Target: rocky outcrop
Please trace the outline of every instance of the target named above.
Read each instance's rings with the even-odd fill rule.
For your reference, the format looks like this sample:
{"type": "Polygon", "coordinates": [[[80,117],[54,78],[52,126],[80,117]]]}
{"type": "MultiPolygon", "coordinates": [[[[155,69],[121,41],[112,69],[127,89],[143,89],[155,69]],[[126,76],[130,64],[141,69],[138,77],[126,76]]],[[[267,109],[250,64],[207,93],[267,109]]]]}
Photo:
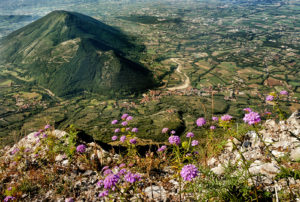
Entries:
{"type": "MultiPolygon", "coordinates": [[[[196,195],[192,192],[179,194],[189,182],[179,181],[173,166],[167,162],[156,169],[144,170],[135,168],[143,164],[148,166],[156,162],[160,162],[150,150],[143,159],[136,156],[135,163],[118,154],[113,153],[113,147],[95,142],[93,138],[82,133],[77,133],[76,138],[70,133],[58,130],[45,129],[29,134],[13,146],[0,150],[0,200],[1,196],[1,189],[8,193],[12,192],[13,187],[26,188],[22,195],[15,193],[10,195],[18,197],[18,200],[27,201],[100,201],[106,199],[98,197],[103,193],[103,187],[98,183],[103,180],[107,169],[117,175],[124,167],[127,171],[142,172],[138,174],[142,180],[136,183],[137,194],[130,191],[124,191],[123,185],[127,183],[120,176],[120,191],[128,195],[127,201],[143,200],[148,201],[194,201],[197,194],[199,201],[209,190],[204,186],[211,179],[217,183],[209,187],[209,189],[223,188],[232,178],[228,179],[228,174],[233,177],[238,176],[238,180],[244,180],[245,184],[254,185],[268,191],[276,197],[280,191],[290,191],[299,193],[300,187],[300,175],[296,177],[286,172],[284,177],[279,177],[284,169],[291,170],[299,170],[300,164],[299,160],[300,136],[300,112],[295,112],[288,120],[277,123],[273,120],[267,120],[262,129],[247,132],[241,139],[231,138],[224,147],[222,154],[207,161],[209,168],[205,167],[200,171],[197,183],[203,181],[201,189],[196,195]],[[111,152],[107,151],[104,147],[109,148],[111,152]],[[33,184],[28,184],[29,180],[33,184]]],[[[121,198],[115,193],[110,193],[117,200],[121,198]]]]}
{"type": "Polygon", "coordinates": [[[268,190],[274,190],[287,189],[286,185],[293,185],[292,187],[299,190],[300,186],[300,179],[295,180],[291,177],[286,180],[276,180],[277,174],[281,172],[283,168],[292,168],[298,165],[296,161],[300,161],[300,111],[293,113],[289,119],[277,123],[273,120],[267,120],[263,127],[263,129],[258,132],[254,131],[249,131],[245,136],[242,142],[234,138],[228,140],[223,153],[220,156],[211,158],[208,162],[208,164],[213,172],[218,175],[223,175],[228,164],[235,165],[240,169],[248,169],[253,179],[248,182],[250,183],[254,183],[263,187],[268,190]],[[245,163],[248,165],[245,167],[245,163]]]}

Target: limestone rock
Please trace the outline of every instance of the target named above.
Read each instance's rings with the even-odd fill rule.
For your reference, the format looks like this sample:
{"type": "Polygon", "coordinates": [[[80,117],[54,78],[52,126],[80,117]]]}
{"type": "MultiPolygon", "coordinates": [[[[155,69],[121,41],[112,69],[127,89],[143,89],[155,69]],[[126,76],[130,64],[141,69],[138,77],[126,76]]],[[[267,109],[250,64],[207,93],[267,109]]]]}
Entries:
{"type": "Polygon", "coordinates": [[[290,158],[295,161],[300,161],[300,147],[298,147],[296,148],[291,151],[290,158]]]}
{"type": "Polygon", "coordinates": [[[225,170],[223,166],[220,164],[216,167],[211,169],[211,171],[218,175],[220,175],[224,174],[225,170]]]}
{"type": "Polygon", "coordinates": [[[146,188],[145,189],[145,193],[148,198],[156,201],[167,201],[166,194],[166,190],[161,186],[150,186],[146,188]]]}

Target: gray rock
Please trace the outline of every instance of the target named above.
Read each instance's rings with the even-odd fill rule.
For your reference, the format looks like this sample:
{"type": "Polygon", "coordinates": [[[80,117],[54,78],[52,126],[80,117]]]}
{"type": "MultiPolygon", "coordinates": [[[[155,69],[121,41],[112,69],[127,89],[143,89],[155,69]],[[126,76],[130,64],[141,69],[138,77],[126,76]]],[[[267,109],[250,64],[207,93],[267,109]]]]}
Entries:
{"type": "Polygon", "coordinates": [[[224,174],[225,170],[223,166],[220,164],[216,167],[211,169],[211,171],[218,175],[220,175],[224,174]]]}
{"type": "Polygon", "coordinates": [[[94,175],[97,173],[91,170],[86,170],[83,174],[83,176],[89,176],[94,175]]]}
{"type": "Polygon", "coordinates": [[[60,154],[56,156],[55,159],[56,162],[60,162],[68,157],[65,156],[67,155],[64,155],[60,154]]]}
{"type": "Polygon", "coordinates": [[[279,158],[284,156],[285,154],[285,152],[281,152],[276,150],[273,150],[272,153],[276,158],[279,158]]]}
{"type": "Polygon", "coordinates": [[[234,144],[237,145],[241,144],[240,143],[240,141],[239,141],[235,138],[232,139],[234,140],[228,139],[227,145],[226,143],[225,148],[225,150],[229,151],[227,152],[232,152],[234,148],[234,144]]]}
{"type": "Polygon", "coordinates": [[[279,167],[275,164],[275,162],[271,163],[264,163],[261,167],[261,173],[271,177],[275,177],[277,173],[281,172],[280,171],[279,167]]]}
{"type": "Polygon", "coordinates": [[[167,193],[165,189],[161,186],[150,186],[146,188],[145,188],[144,192],[148,198],[156,201],[167,201],[166,194],[167,193]]]}
{"type": "Polygon", "coordinates": [[[296,147],[298,148],[293,149],[290,154],[290,158],[294,161],[300,161],[300,147],[296,147]]]}
{"type": "Polygon", "coordinates": [[[69,160],[67,159],[62,161],[62,166],[66,166],[65,167],[69,166],[69,160]]]}
{"type": "Polygon", "coordinates": [[[209,166],[213,166],[217,161],[217,159],[213,157],[214,158],[209,159],[207,162],[207,163],[209,166]]]}

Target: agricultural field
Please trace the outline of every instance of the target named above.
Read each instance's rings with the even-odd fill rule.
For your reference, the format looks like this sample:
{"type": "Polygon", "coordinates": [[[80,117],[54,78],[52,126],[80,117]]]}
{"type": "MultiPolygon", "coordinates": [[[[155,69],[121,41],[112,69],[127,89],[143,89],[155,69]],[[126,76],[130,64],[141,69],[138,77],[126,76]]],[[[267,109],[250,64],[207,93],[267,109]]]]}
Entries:
{"type": "MultiPolygon", "coordinates": [[[[90,16],[136,38],[138,44],[143,44],[144,50],[130,58],[153,71],[156,77],[161,83],[159,87],[143,94],[121,97],[107,96],[86,92],[74,97],[58,97],[45,87],[37,86],[31,78],[22,69],[8,66],[0,67],[0,138],[10,143],[19,136],[35,130],[48,123],[62,129],[72,124],[92,135],[99,140],[110,142],[113,130],[109,122],[123,113],[129,113],[134,116],[140,130],[142,138],[158,141],[165,141],[159,134],[163,126],[173,120],[169,127],[176,129],[180,135],[194,128],[196,117],[204,116],[209,119],[212,115],[230,114],[239,119],[243,116],[242,108],[250,107],[262,113],[267,109],[271,110],[272,106],[266,104],[265,97],[268,93],[286,90],[290,93],[281,106],[289,113],[299,108],[300,88],[300,37],[299,32],[300,26],[299,1],[263,1],[252,3],[241,1],[181,1],[111,1],[89,0],[76,5],[73,0],[63,2],[54,0],[58,4],[35,4],[34,0],[22,9],[20,5],[11,3],[8,7],[0,3],[0,12],[3,11],[0,17],[0,38],[47,14],[52,10],[61,9],[79,12],[90,16]],[[188,88],[169,91],[168,89],[182,85],[186,79],[184,75],[187,75],[190,81],[188,88]],[[180,63],[182,71],[177,71],[180,63]]],[[[72,57],[66,52],[66,57],[72,57]]]]}

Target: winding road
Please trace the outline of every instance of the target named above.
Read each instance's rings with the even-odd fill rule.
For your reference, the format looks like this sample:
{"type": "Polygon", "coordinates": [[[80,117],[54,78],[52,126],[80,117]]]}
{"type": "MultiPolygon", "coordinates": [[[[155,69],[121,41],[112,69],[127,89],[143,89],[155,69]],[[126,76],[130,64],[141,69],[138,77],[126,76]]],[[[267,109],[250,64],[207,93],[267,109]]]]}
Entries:
{"type": "Polygon", "coordinates": [[[167,89],[172,91],[177,90],[179,90],[187,88],[190,86],[190,78],[185,74],[187,73],[183,73],[182,70],[182,64],[178,62],[178,59],[176,58],[171,58],[172,61],[178,64],[178,66],[176,70],[184,80],[183,84],[178,85],[178,86],[167,88],[167,89]]]}

